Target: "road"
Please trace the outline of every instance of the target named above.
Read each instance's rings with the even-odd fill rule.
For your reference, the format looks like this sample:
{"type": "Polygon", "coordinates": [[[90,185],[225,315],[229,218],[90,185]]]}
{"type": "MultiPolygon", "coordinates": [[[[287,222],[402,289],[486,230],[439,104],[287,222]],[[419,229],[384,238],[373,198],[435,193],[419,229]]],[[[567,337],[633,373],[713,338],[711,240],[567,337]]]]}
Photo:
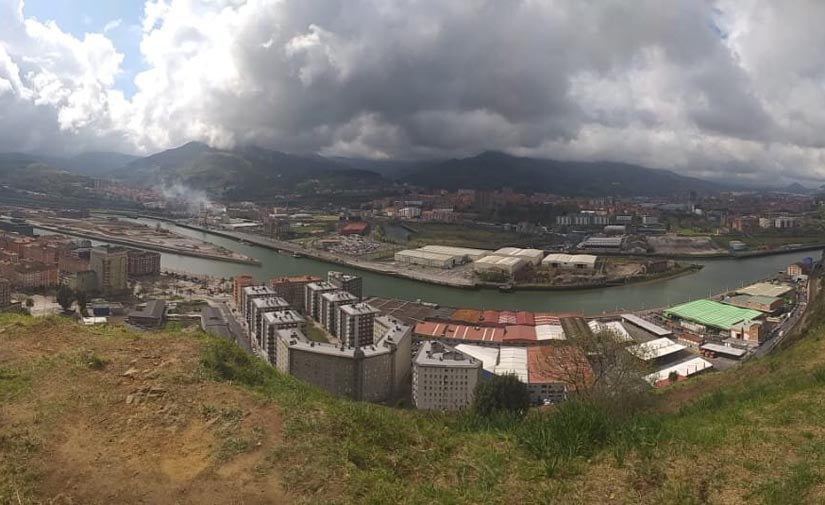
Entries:
{"type": "Polygon", "coordinates": [[[232,335],[235,342],[238,345],[250,354],[255,354],[246,335],[246,333],[241,325],[234,316],[230,308],[226,302],[216,302],[216,306],[220,309],[224,319],[227,323],[229,330],[232,335]]]}

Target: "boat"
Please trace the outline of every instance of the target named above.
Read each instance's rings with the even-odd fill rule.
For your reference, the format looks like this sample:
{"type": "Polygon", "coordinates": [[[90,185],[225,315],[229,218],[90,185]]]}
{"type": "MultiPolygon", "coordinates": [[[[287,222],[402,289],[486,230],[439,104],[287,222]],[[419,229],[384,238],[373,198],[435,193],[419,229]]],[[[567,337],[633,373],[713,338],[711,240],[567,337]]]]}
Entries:
{"type": "Polygon", "coordinates": [[[296,252],[293,252],[292,255],[293,258],[304,258],[304,255],[300,253],[296,252]]]}
{"type": "Polygon", "coordinates": [[[505,293],[510,293],[514,290],[513,284],[507,283],[509,284],[504,284],[499,286],[498,288],[500,292],[505,293]]]}

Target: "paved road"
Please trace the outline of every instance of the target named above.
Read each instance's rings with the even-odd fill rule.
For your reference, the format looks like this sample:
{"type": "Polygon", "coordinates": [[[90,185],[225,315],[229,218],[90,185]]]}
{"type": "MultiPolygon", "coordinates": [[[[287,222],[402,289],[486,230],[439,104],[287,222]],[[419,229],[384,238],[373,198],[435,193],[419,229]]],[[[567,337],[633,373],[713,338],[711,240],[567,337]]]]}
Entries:
{"type": "Polygon", "coordinates": [[[234,316],[226,302],[218,302],[217,305],[223,316],[233,337],[236,344],[251,354],[254,354],[245,332],[243,328],[234,316]]]}

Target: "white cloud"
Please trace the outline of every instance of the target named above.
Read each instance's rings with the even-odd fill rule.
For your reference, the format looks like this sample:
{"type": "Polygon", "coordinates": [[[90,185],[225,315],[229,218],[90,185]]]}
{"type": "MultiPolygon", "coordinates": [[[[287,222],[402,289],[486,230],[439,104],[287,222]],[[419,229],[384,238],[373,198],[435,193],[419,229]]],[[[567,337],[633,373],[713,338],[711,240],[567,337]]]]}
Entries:
{"type": "Polygon", "coordinates": [[[56,25],[23,18],[19,0],[0,0],[0,105],[10,112],[0,116],[0,148],[108,148],[150,151],[200,139],[222,147],[247,142],[286,150],[380,157],[456,156],[491,148],[526,154],[577,159],[608,159],[676,169],[686,173],[757,178],[824,178],[825,64],[816,51],[825,44],[825,33],[817,26],[825,16],[825,4],[814,0],[697,0],[673,3],[656,0],[556,1],[418,0],[332,0],[322,3],[275,0],[147,0],[139,46],[147,69],[136,77],[137,92],[129,101],[113,88],[123,58],[104,34],[119,26],[119,19],[108,23],[101,34],[87,34],[82,40],[62,32],[56,25]],[[31,123],[28,134],[14,126],[31,123]]]}
{"type": "Polygon", "coordinates": [[[114,19],[106,23],[103,28],[103,33],[106,34],[120,27],[122,23],[122,19],[118,18],[119,19],[114,19]]]}

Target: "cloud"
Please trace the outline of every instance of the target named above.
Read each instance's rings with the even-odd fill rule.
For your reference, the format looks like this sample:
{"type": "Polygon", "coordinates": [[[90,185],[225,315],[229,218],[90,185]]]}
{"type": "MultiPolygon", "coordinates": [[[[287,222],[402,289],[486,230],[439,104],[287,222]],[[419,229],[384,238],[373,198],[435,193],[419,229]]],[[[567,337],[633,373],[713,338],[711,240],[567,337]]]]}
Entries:
{"type": "Polygon", "coordinates": [[[607,0],[600,2],[519,0],[500,2],[489,0],[331,0],[322,3],[269,0],[148,0],[143,13],[140,50],[146,69],[135,77],[136,93],[128,101],[112,86],[123,59],[105,35],[115,24],[79,39],[61,32],[57,26],[24,19],[19,0],[0,0],[0,106],[9,112],[0,115],[0,150],[14,145],[32,149],[109,148],[147,152],[198,139],[219,146],[251,143],[296,152],[408,158],[468,155],[487,149],[568,159],[605,159],[641,163],[696,175],[761,180],[825,178],[825,62],[817,53],[825,38],[817,23],[825,17],[825,4],[814,0],[696,0],[674,3],[651,0],[607,0]],[[20,123],[34,126],[20,132],[20,123]]]}
{"type": "Polygon", "coordinates": [[[122,19],[118,18],[119,19],[114,19],[106,23],[103,28],[103,33],[106,34],[120,27],[122,23],[122,19]]]}

